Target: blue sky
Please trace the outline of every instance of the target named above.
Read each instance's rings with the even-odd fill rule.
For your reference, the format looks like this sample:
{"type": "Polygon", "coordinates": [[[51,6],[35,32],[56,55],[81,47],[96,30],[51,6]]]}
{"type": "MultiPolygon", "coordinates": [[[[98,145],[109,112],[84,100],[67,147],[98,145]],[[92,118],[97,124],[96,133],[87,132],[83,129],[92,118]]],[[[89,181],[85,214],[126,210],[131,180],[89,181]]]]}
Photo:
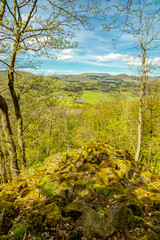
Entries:
{"type": "Polygon", "coordinates": [[[43,56],[40,58],[34,60],[36,67],[35,69],[24,69],[34,73],[39,74],[51,75],[54,74],[69,74],[92,73],[107,73],[115,75],[123,73],[128,74],[134,74],[134,70],[135,54],[134,41],[130,35],[125,33],[121,37],[115,44],[112,40],[113,38],[117,38],[119,34],[116,29],[110,32],[104,31],[100,25],[99,27],[91,31],[81,30],[77,33],[76,39],[80,45],[75,49],[65,49],[55,53],[57,60],[48,59],[47,57],[43,56]]]}
{"type": "MultiPolygon", "coordinates": [[[[135,43],[135,39],[132,34],[125,33],[121,34],[120,30],[116,29],[113,29],[109,32],[103,29],[101,24],[103,23],[98,20],[94,20],[94,30],[88,31],[82,28],[78,31],[76,33],[75,41],[78,41],[79,45],[76,49],[66,49],[57,51],[53,49],[49,50],[51,55],[57,59],[48,59],[45,55],[40,56],[36,58],[33,58],[33,52],[28,51],[24,53],[19,53],[17,57],[19,67],[23,65],[23,70],[32,72],[36,74],[52,75],[57,74],[70,74],[93,73],[108,73],[114,75],[120,74],[124,74],[135,75],[137,69],[141,64],[141,59],[137,50],[135,43]],[[118,39],[116,43],[111,39],[118,39]],[[122,36],[119,38],[120,34],[122,36]]],[[[159,50],[156,48],[151,58],[147,60],[150,65],[151,61],[154,66],[158,64],[160,67],[160,57],[159,50]]],[[[48,42],[48,37],[47,39],[45,34],[43,37],[38,38],[38,43],[48,42]]],[[[37,44],[37,39],[29,39],[26,43],[28,46],[33,44],[37,44]]],[[[153,31],[157,31],[158,27],[160,36],[160,26],[158,22],[158,25],[154,24],[153,31]]],[[[136,25],[136,20],[133,13],[133,15],[131,22],[135,28],[136,25]]],[[[113,2],[117,7],[117,2],[125,2],[128,0],[114,0],[110,2],[113,2]]],[[[114,11],[109,11],[107,10],[109,14],[108,18],[110,22],[111,16],[114,16],[114,11]]],[[[27,18],[27,12],[24,11],[22,18],[25,22],[27,18]]],[[[152,3],[152,0],[140,0],[144,2],[152,3]]],[[[151,12],[154,4],[148,6],[151,12]]],[[[32,18],[33,22],[36,25],[37,24],[36,19],[32,18]]],[[[105,0],[101,0],[101,2],[106,2],[105,0]]],[[[124,19],[126,17],[124,13],[124,19]]],[[[153,13],[155,10],[153,8],[153,13]]],[[[39,18],[39,12],[38,15],[39,18]]]]}
{"type": "MultiPolygon", "coordinates": [[[[131,34],[125,33],[115,42],[111,39],[117,39],[120,34],[117,29],[113,29],[112,31],[108,32],[102,29],[103,28],[99,25],[95,30],[89,31],[82,29],[76,34],[76,39],[80,45],[75,49],[68,49],[62,50],[58,52],[54,52],[54,55],[58,58],[55,60],[49,59],[45,56],[33,60],[36,67],[34,68],[26,69],[24,70],[30,71],[36,74],[43,74],[47,75],[60,74],[70,74],[93,73],[108,73],[112,75],[122,74],[135,75],[137,72],[137,66],[140,66],[141,60],[138,56],[135,40],[131,34]]],[[[155,64],[160,63],[159,52],[157,50],[157,54],[153,56],[152,60],[155,64]]]]}

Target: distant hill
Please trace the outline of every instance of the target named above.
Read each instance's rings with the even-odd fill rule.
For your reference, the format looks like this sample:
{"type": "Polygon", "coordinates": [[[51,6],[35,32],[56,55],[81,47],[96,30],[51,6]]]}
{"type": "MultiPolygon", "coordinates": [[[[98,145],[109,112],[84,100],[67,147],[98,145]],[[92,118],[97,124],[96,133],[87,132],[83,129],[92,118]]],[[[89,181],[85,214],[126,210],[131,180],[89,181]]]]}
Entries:
{"type": "Polygon", "coordinates": [[[70,75],[58,75],[55,77],[59,80],[64,81],[75,82],[84,81],[108,81],[112,80],[117,81],[136,80],[137,80],[137,77],[133,76],[131,76],[124,74],[115,75],[111,75],[107,73],[88,73],[84,74],[70,75]]]}

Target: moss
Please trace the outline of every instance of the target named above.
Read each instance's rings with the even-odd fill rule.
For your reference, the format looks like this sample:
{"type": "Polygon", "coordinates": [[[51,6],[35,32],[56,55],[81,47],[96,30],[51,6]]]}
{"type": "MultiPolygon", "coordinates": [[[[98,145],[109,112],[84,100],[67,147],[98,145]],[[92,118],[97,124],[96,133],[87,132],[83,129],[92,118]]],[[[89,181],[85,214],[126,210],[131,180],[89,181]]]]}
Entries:
{"type": "Polygon", "coordinates": [[[147,190],[154,193],[160,193],[160,183],[158,182],[154,182],[149,184],[148,184],[146,188],[146,190],[147,190]]]}
{"type": "Polygon", "coordinates": [[[132,211],[134,215],[141,216],[144,208],[144,205],[142,201],[138,200],[129,200],[129,202],[128,206],[132,211]]]}
{"type": "Polygon", "coordinates": [[[61,220],[62,218],[61,211],[58,206],[54,203],[52,203],[50,204],[45,206],[42,212],[41,212],[43,216],[45,216],[44,224],[50,227],[52,227],[56,226],[60,219],[61,220]]]}
{"type": "Polygon", "coordinates": [[[129,202],[136,201],[134,202],[138,201],[137,197],[133,194],[123,194],[117,197],[117,201],[121,203],[125,202],[129,202]]]}
{"type": "Polygon", "coordinates": [[[23,220],[22,222],[15,224],[14,224],[9,233],[11,237],[11,239],[22,240],[23,240],[24,235],[27,231],[28,227],[25,221],[23,220]]]}
{"type": "Polygon", "coordinates": [[[106,186],[111,187],[113,187],[118,188],[121,192],[123,189],[123,188],[121,184],[122,183],[120,183],[116,181],[112,181],[106,186]]]}
{"type": "Polygon", "coordinates": [[[59,189],[62,190],[66,190],[70,188],[70,182],[68,181],[64,181],[59,185],[59,189]]]}
{"type": "Polygon", "coordinates": [[[158,211],[160,211],[160,200],[155,200],[157,201],[153,201],[153,210],[158,211]]]}
{"type": "Polygon", "coordinates": [[[24,189],[23,189],[20,194],[21,194],[21,198],[25,197],[28,193],[29,195],[29,192],[32,190],[28,188],[24,189]]]}
{"type": "Polygon", "coordinates": [[[62,182],[66,180],[75,180],[76,177],[75,174],[68,172],[64,173],[61,173],[60,176],[60,181],[62,182]]]}
{"type": "Polygon", "coordinates": [[[8,232],[12,226],[12,220],[13,220],[15,216],[16,218],[17,212],[15,210],[13,203],[7,202],[3,200],[1,200],[0,203],[0,234],[3,235],[7,235],[8,232]]]}
{"type": "Polygon", "coordinates": [[[28,184],[27,185],[27,180],[24,178],[17,178],[13,180],[12,181],[12,187],[17,189],[19,193],[22,189],[27,188],[28,184]]]}
{"type": "Polygon", "coordinates": [[[148,227],[148,224],[146,220],[141,217],[137,216],[134,216],[134,219],[135,227],[140,227],[140,226],[144,227],[148,227]]]}
{"type": "Polygon", "coordinates": [[[109,193],[108,190],[108,189],[106,185],[102,185],[94,184],[93,187],[94,191],[99,194],[103,195],[107,197],[109,193]]]}
{"type": "Polygon", "coordinates": [[[146,235],[142,236],[144,237],[137,238],[137,240],[158,240],[159,239],[157,235],[152,231],[146,235]]]}
{"type": "Polygon", "coordinates": [[[118,228],[122,229],[122,230],[131,228],[135,226],[135,221],[134,216],[131,210],[132,209],[128,209],[130,208],[124,206],[124,207],[121,208],[117,215],[114,219],[112,223],[112,224],[118,228]]]}
{"type": "Polygon", "coordinates": [[[44,220],[45,218],[41,212],[37,210],[35,210],[31,212],[32,213],[28,215],[27,219],[28,225],[28,229],[32,232],[43,232],[45,228],[44,220]]]}
{"type": "Polygon", "coordinates": [[[80,181],[78,181],[74,184],[73,191],[80,190],[78,191],[82,191],[85,190],[86,186],[86,184],[80,181]]]}
{"type": "Polygon", "coordinates": [[[84,209],[86,205],[85,204],[83,201],[75,201],[71,203],[69,203],[69,204],[65,206],[64,210],[67,214],[68,213],[72,211],[82,212],[84,209]]]}
{"type": "Polygon", "coordinates": [[[14,205],[18,207],[19,208],[30,208],[33,204],[35,201],[39,200],[40,194],[38,190],[36,189],[37,190],[32,189],[34,190],[31,189],[24,197],[17,198],[14,203],[14,205]]]}
{"type": "Polygon", "coordinates": [[[127,176],[127,172],[124,170],[114,170],[115,175],[119,178],[122,179],[127,177],[126,174],[127,176]]]}
{"type": "Polygon", "coordinates": [[[142,172],[141,175],[144,181],[146,181],[148,183],[154,182],[158,182],[159,181],[159,177],[155,174],[151,173],[147,171],[148,172],[142,172]]]}
{"type": "Polygon", "coordinates": [[[108,185],[108,174],[110,173],[111,169],[106,168],[102,168],[101,170],[100,168],[100,172],[99,170],[95,175],[95,177],[99,178],[96,180],[98,180],[97,183],[100,181],[101,183],[106,185],[107,183],[108,185]]]}
{"type": "Polygon", "coordinates": [[[109,196],[111,194],[118,194],[122,192],[123,191],[119,188],[115,187],[109,187],[107,186],[109,196]]]}
{"type": "Polygon", "coordinates": [[[13,236],[6,234],[8,235],[5,235],[1,236],[1,240],[8,240],[13,239],[11,237],[13,236]]]}
{"type": "Polygon", "coordinates": [[[0,198],[6,201],[13,202],[15,200],[17,193],[17,192],[12,189],[4,189],[4,190],[0,192],[0,198]]]}
{"type": "Polygon", "coordinates": [[[79,167],[78,167],[77,171],[80,172],[91,172],[89,173],[94,172],[95,172],[97,167],[95,164],[94,164],[87,163],[83,164],[79,167]]]}

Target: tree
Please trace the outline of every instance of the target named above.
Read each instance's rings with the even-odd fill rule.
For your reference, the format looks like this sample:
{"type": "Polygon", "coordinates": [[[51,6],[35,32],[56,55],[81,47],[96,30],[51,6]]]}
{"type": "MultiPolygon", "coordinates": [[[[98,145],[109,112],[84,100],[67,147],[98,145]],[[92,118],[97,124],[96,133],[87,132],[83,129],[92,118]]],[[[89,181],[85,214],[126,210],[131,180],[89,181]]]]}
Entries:
{"type": "Polygon", "coordinates": [[[18,177],[19,173],[19,169],[17,159],[16,149],[15,144],[13,138],[13,136],[10,124],[8,112],[8,107],[6,103],[6,102],[2,96],[0,96],[0,106],[2,117],[2,125],[5,137],[5,138],[8,148],[10,159],[10,166],[13,179],[14,178],[18,177]]]}
{"type": "Polygon", "coordinates": [[[138,120],[137,141],[137,145],[135,155],[135,161],[139,161],[142,146],[143,130],[143,110],[145,102],[145,93],[146,85],[149,74],[154,70],[156,65],[153,59],[154,54],[156,49],[160,47],[158,42],[160,35],[160,28],[159,24],[160,20],[159,13],[160,15],[160,8],[158,8],[158,3],[155,1],[141,0],[143,1],[130,1],[130,9],[126,8],[123,4],[116,7],[117,11],[117,15],[116,16],[118,19],[116,23],[113,21],[110,27],[116,27],[121,29],[122,33],[126,32],[130,34],[135,38],[137,49],[138,56],[135,59],[135,66],[139,65],[138,66],[138,71],[140,83],[139,88],[139,97],[138,120]],[[126,17],[127,14],[127,19],[126,17]]]}
{"type": "Polygon", "coordinates": [[[3,19],[4,11],[5,13],[6,0],[1,0],[0,14],[0,21],[4,20],[3,19]]]}
{"type": "Polygon", "coordinates": [[[99,12],[99,10],[97,2],[93,0],[87,1],[87,3],[82,4],[76,0],[72,1],[64,0],[48,0],[44,1],[40,0],[33,0],[29,1],[21,0],[15,0],[9,1],[1,0],[0,18],[1,22],[0,27],[0,41],[1,63],[7,67],[8,71],[8,84],[12,100],[17,121],[17,134],[20,159],[23,166],[26,166],[24,135],[23,119],[20,106],[20,95],[16,92],[15,85],[15,71],[17,66],[21,67],[26,64],[23,57],[26,52],[33,52],[37,54],[45,54],[50,57],[55,54],[53,50],[57,50],[75,47],[77,46],[77,42],[69,41],[74,37],[75,31],[80,25],[86,28],[90,27],[89,20],[99,12]]]}

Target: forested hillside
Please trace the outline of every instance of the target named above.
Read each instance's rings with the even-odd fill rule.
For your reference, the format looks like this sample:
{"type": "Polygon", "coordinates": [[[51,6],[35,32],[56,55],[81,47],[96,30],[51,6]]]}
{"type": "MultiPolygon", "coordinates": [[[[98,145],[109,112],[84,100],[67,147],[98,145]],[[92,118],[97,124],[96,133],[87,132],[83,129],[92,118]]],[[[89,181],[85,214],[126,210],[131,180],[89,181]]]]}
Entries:
{"type": "MultiPolygon", "coordinates": [[[[113,146],[125,148],[134,157],[136,147],[137,137],[138,105],[138,96],[136,96],[138,85],[138,81],[133,78],[126,80],[126,77],[120,80],[125,83],[125,91],[123,85],[117,84],[117,77],[113,77],[115,87],[112,89],[111,77],[104,77],[103,84],[104,84],[103,91],[101,89],[101,75],[95,75],[95,79],[92,81],[93,75],[84,75],[83,80],[77,76],[65,76],[64,79],[56,76],[50,77],[37,76],[29,73],[19,72],[16,75],[16,80],[15,85],[17,93],[20,99],[23,118],[24,120],[24,138],[26,150],[26,160],[27,166],[31,166],[44,160],[44,158],[52,154],[68,151],[81,148],[84,143],[94,141],[106,141],[113,146]],[[102,93],[104,94],[102,99],[102,93]]],[[[145,97],[146,98],[144,111],[143,136],[143,142],[140,161],[148,165],[151,171],[159,172],[159,157],[160,149],[159,144],[160,140],[159,125],[160,110],[159,85],[159,81],[152,79],[148,84],[148,90],[145,97]]],[[[7,87],[6,73],[1,71],[1,93],[6,97],[10,113],[10,119],[15,139],[17,134],[16,125],[12,104],[7,87]]],[[[7,148],[3,136],[3,132],[1,127],[1,152],[4,159],[7,178],[9,178],[9,166],[7,148]]]]}

